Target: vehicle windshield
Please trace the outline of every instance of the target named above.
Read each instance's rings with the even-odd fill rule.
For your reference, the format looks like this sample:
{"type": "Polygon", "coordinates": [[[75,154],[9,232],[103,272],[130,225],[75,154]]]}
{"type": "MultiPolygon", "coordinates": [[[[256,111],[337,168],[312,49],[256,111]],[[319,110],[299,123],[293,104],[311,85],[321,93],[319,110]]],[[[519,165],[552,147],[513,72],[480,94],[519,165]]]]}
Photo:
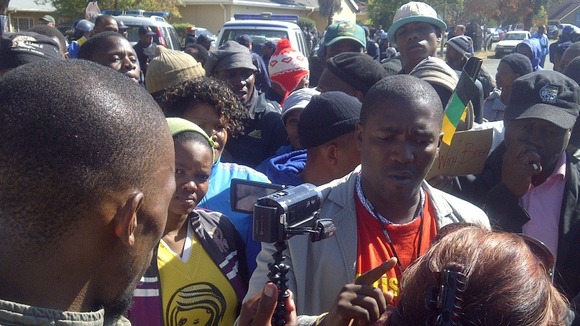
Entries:
{"type": "Polygon", "coordinates": [[[526,34],[524,33],[508,33],[504,36],[504,40],[522,40],[526,39],[526,34]]]}
{"type": "Polygon", "coordinates": [[[260,55],[261,57],[263,48],[265,41],[271,41],[275,44],[281,39],[285,38],[289,38],[287,32],[283,30],[267,30],[261,29],[257,30],[247,29],[233,29],[224,31],[224,34],[219,45],[220,46],[226,42],[231,40],[235,41],[238,36],[246,34],[251,36],[253,45],[252,51],[260,55]]]}

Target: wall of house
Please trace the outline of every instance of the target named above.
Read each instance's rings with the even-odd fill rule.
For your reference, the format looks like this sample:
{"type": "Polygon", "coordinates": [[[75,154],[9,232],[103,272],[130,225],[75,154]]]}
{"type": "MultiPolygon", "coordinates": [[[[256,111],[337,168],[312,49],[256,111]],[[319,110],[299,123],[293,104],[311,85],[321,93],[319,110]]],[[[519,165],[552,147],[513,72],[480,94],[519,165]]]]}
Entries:
{"type": "MultiPolygon", "coordinates": [[[[341,5],[343,9],[340,13],[336,13],[333,17],[333,22],[341,21],[344,20],[349,21],[355,23],[356,21],[356,13],[351,10],[347,1],[343,0],[341,5]]],[[[317,30],[321,33],[326,29],[328,23],[326,17],[321,17],[318,10],[311,14],[308,18],[313,19],[316,23],[317,30]]]]}
{"type": "MultiPolygon", "coordinates": [[[[295,14],[301,17],[305,17],[315,21],[317,28],[320,32],[324,31],[327,25],[327,19],[320,16],[318,11],[298,10],[286,9],[266,6],[262,7],[235,5],[224,5],[224,8],[218,5],[187,5],[179,9],[182,19],[172,19],[172,22],[185,22],[193,24],[197,26],[206,28],[217,35],[224,23],[232,19],[234,13],[251,13],[270,12],[274,14],[295,14]]],[[[347,1],[342,0],[342,6],[343,10],[339,13],[335,14],[332,21],[347,20],[356,23],[356,14],[351,10],[347,1]]]]}
{"type": "Polygon", "coordinates": [[[179,9],[182,19],[171,19],[172,23],[178,22],[189,23],[199,27],[205,27],[213,33],[217,35],[219,30],[223,25],[225,21],[229,20],[230,14],[229,6],[225,6],[225,9],[218,5],[187,5],[179,9]]]}
{"type": "Polygon", "coordinates": [[[19,11],[17,12],[8,12],[9,20],[9,24],[8,31],[13,32],[21,31],[25,31],[37,25],[41,24],[40,18],[47,14],[52,14],[57,20],[57,25],[59,20],[55,17],[53,13],[43,12],[33,12],[19,11]]]}

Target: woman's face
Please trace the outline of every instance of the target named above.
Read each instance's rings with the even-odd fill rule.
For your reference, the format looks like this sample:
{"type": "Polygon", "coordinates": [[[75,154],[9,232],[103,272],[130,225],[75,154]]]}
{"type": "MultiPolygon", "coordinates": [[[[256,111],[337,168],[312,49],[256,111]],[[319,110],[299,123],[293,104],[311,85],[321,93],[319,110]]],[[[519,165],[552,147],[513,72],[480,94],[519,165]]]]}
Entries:
{"type": "Polygon", "coordinates": [[[176,189],[169,206],[169,212],[175,215],[181,216],[189,214],[197,205],[205,195],[207,193],[212,164],[212,154],[209,145],[190,140],[188,141],[177,141],[174,143],[175,153],[175,177],[176,189]]]}
{"type": "Polygon", "coordinates": [[[214,156],[217,160],[221,155],[224,149],[228,139],[227,130],[227,122],[219,116],[218,109],[207,103],[193,102],[186,109],[182,117],[182,118],[190,121],[196,124],[204,130],[208,136],[212,138],[214,142],[214,156]]]}

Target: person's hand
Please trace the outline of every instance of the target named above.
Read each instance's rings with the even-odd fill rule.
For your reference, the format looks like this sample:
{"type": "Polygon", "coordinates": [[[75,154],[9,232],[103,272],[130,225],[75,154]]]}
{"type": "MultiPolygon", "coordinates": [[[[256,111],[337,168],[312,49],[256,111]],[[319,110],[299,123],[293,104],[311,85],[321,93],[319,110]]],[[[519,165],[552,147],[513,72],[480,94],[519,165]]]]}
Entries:
{"type": "Polygon", "coordinates": [[[371,285],[378,280],[387,272],[395,266],[397,262],[396,258],[392,258],[384,263],[360,276],[354,282],[344,286],[335,301],[328,314],[322,318],[319,325],[336,326],[345,326],[350,325],[353,319],[356,325],[366,325],[377,322],[386,311],[387,305],[392,301],[393,297],[391,292],[384,293],[381,289],[375,288],[371,285]]]}
{"type": "MultiPolygon", "coordinates": [[[[264,285],[263,290],[255,294],[249,299],[243,303],[238,321],[238,326],[270,326],[272,323],[272,317],[275,311],[277,304],[278,290],[275,284],[269,282],[264,285]]],[[[286,321],[286,326],[292,326],[297,325],[297,319],[295,305],[293,299],[293,293],[288,290],[290,295],[286,300],[287,313],[285,317],[286,321]]]]}
{"type": "Polygon", "coordinates": [[[531,180],[534,175],[539,173],[542,171],[541,160],[540,156],[534,147],[523,143],[517,142],[508,148],[507,147],[503,157],[502,172],[502,182],[511,193],[518,198],[519,198],[525,195],[531,187],[531,180]]]}

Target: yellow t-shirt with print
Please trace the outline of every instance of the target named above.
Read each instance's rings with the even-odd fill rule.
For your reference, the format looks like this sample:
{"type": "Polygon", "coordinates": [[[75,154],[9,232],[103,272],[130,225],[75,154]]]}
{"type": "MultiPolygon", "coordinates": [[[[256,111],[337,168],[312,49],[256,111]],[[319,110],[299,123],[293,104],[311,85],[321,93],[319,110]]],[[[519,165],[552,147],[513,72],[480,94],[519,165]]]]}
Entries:
{"type": "Polygon", "coordinates": [[[164,320],[166,326],[191,325],[233,325],[237,315],[238,302],[236,294],[230,283],[199,242],[194,237],[190,226],[188,230],[188,240],[185,245],[183,258],[176,254],[162,241],[160,241],[157,260],[160,278],[164,320]]]}

